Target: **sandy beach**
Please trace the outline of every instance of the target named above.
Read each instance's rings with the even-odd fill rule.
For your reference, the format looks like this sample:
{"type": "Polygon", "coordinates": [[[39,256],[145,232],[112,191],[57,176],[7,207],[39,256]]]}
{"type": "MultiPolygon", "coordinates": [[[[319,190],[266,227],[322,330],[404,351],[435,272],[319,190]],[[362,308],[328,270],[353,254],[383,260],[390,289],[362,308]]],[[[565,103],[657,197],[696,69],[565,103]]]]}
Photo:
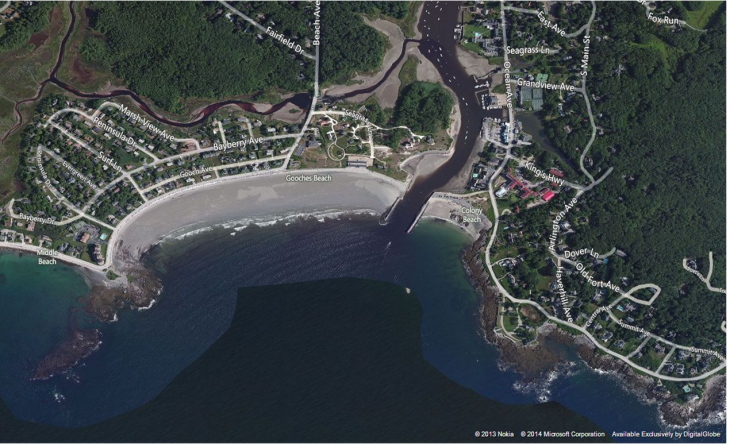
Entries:
{"type": "Polygon", "coordinates": [[[457,56],[459,61],[467,74],[478,77],[482,77],[493,69],[497,67],[497,65],[491,64],[487,58],[461,48],[462,47],[457,47],[457,56]]]}
{"type": "Polygon", "coordinates": [[[447,222],[460,228],[474,240],[478,239],[481,231],[491,229],[491,223],[484,214],[472,212],[473,208],[469,202],[463,199],[442,193],[435,193],[428,201],[420,219],[433,219],[447,222]],[[472,221],[466,224],[462,219],[467,218],[472,221]]]}
{"type": "MultiPolygon", "coordinates": [[[[92,264],[83,260],[64,255],[60,255],[55,258],[57,261],[71,266],[84,277],[86,283],[90,288],[94,286],[117,287],[123,286],[121,281],[112,281],[108,279],[103,271],[103,267],[92,264]]],[[[0,252],[4,252],[19,255],[25,254],[33,256],[36,256],[40,247],[33,245],[5,242],[0,242],[0,252]]]]}
{"type": "Polygon", "coordinates": [[[115,232],[112,241],[114,246],[113,265],[117,271],[134,265],[149,247],[171,233],[185,229],[189,231],[219,224],[247,219],[273,219],[295,214],[316,214],[329,211],[350,212],[365,210],[380,213],[386,211],[405,190],[406,184],[366,170],[351,170],[334,169],[324,170],[282,171],[217,183],[151,202],[141,207],[125,219],[115,232]],[[314,175],[321,177],[332,177],[330,181],[307,182],[293,181],[296,176],[314,177],[314,175]]]}

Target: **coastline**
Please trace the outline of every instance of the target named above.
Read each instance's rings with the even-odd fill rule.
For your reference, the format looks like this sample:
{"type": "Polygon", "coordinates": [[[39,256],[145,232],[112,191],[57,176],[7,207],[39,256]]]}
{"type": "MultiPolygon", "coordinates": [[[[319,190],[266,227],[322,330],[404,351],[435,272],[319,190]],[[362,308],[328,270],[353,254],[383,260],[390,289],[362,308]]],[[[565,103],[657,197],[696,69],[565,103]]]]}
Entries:
{"type": "Polygon", "coordinates": [[[484,215],[480,214],[465,213],[464,210],[472,207],[466,202],[462,202],[457,198],[449,198],[442,193],[434,193],[425,204],[424,209],[417,221],[413,224],[413,230],[421,220],[435,220],[445,222],[457,227],[469,237],[473,243],[478,240],[482,231],[491,229],[492,225],[490,221],[484,215]],[[463,217],[470,217],[479,222],[464,222],[463,217]]]}
{"type": "Polygon", "coordinates": [[[143,254],[167,235],[185,228],[196,229],[237,220],[284,217],[294,214],[301,215],[315,214],[328,211],[350,212],[369,211],[383,213],[405,192],[406,184],[364,169],[320,169],[314,170],[278,171],[260,175],[244,177],[229,181],[221,181],[176,195],[163,196],[140,207],[131,214],[118,226],[110,240],[112,254],[110,263],[115,270],[123,273],[128,269],[137,267],[143,254]],[[330,176],[332,181],[310,182],[287,181],[287,176],[315,176],[330,176]]]}
{"type": "MultiPolygon", "coordinates": [[[[105,266],[100,266],[62,255],[55,258],[71,267],[82,276],[89,289],[89,295],[80,299],[84,304],[84,311],[102,323],[116,322],[118,310],[126,308],[144,310],[151,308],[162,289],[162,283],[156,274],[145,267],[141,260],[146,251],[175,232],[205,229],[221,224],[246,225],[265,219],[267,223],[311,215],[326,216],[364,212],[378,214],[386,212],[406,192],[407,184],[364,169],[290,170],[267,171],[254,175],[228,178],[186,189],[181,193],[171,193],[146,203],[138,208],[120,223],[110,238],[105,266]],[[316,182],[290,181],[287,177],[316,176],[330,179],[316,182]],[[107,270],[113,271],[118,277],[109,278],[107,270]]],[[[36,379],[45,379],[67,372],[100,348],[101,340],[98,330],[75,330],[43,359],[35,375],[36,379]]],[[[33,245],[2,243],[0,249],[17,255],[36,254],[39,247],[33,245]]]]}
{"type": "Polygon", "coordinates": [[[629,366],[619,360],[603,355],[584,335],[574,336],[549,323],[539,327],[536,340],[526,345],[517,344],[494,332],[497,326],[500,294],[491,284],[489,275],[484,267],[482,257],[482,248],[488,236],[488,231],[483,230],[478,238],[471,246],[462,252],[462,262],[470,281],[481,298],[479,313],[481,327],[484,339],[498,348],[502,365],[513,369],[523,376],[523,381],[528,384],[545,378],[571,361],[569,355],[556,351],[554,347],[545,346],[549,342],[562,344],[574,351],[591,370],[616,377],[631,392],[642,402],[656,405],[662,422],[670,427],[686,428],[698,423],[714,421],[725,418],[725,374],[712,375],[703,381],[707,384],[705,394],[699,400],[681,405],[664,392],[656,389],[657,385],[653,378],[638,374],[629,366]]]}

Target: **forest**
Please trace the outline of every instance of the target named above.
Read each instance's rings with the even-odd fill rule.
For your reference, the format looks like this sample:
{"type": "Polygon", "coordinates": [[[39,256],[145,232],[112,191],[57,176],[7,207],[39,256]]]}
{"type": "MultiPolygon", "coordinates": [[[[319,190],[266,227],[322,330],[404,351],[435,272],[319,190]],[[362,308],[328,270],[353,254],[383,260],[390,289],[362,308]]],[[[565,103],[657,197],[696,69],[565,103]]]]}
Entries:
{"type": "Polygon", "coordinates": [[[373,71],[380,67],[386,48],[386,39],[380,32],[365,24],[360,14],[379,14],[396,19],[401,19],[405,17],[408,11],[408,2],[382,2],[352,1],[354,2],[326,2],[322,4],[322,28],[323,26],[320,67],[320,78],[322,82],[343,83],[358,73],[373,71]]]}
{"type": "MultiPolygon", "coordinates": [[[[378,1],[355,1],[341,2],[321,2],[320,19],[322,28],[320,51],[320,80],[323,84],[344,83],[358,73],[374,71],[380,67],[387,44],[386,38],[380,32],[365,24],[362,15],[383,17],[398,20],[404,19],[408,13],[408,2],[378,1]]],[[[252,17],[265,16],[267,23],[274,22],[278,32],[282,32],[287,36],[312,38],[314,15],[312,4],[305,2],[278,2],[257,1],[253,2],[236,2],[235,6],[244,13],[252,17]]]]}
{"type": "MultiPolygon", "coordinates": [[[[622,271],[631,273],[633,285],[651,281],[662,287],[662,293],[655,303],[657,327],[674,331],[680,343],[706,343],[707,338],[724,338],[719,328],[725,313],[725,298],[721,295],[703,290],[696,277],[682,269],[682,258],[706,258],[709,251],[724,258],[726,254],[726,212],[725,91],[726,61],[724,4],[710,22],[706,33],[686,29],[670,32],[647,21],[640,5],[598,2],[602,31],[607,36],[593,46],[587,88],[591,93],[596,121],[606,132],[592,147],[588,169],[597,178],[609,167],[615,168],[605,181],[585,195],[580,204],[588,213],[588,224],[580,227],[570,241],[572,246],[607,251],[615,246],[628,254],[622,271]]],[[[725,270],[716,267],[712,282],[724,288],[725,270]]]]}
{"type": "Polygon", "coordinates": [[[105,63],[136,92],[153,100],[159,106],[171,112],[183,112],[183,101],[190,98],[218,99],[229,96],[254,94],[275,89],[290,91],[304,91],[311,87],[313,68],[307,59],[294,58],[291,50],[268,38],[258,40],[251,24],[234,22],[225,16],[222,5],[215,3],[180,2],[95,2],[91,6],[96,14],[91,27],[105,36],[104,40],[91,38],[82,44],[81,52],[89,61],[105,63]]]}
{"type": "Polygon", "coordinates": [[[39,32],[49,25],[49,14],[56,2],[40,2],[32,6],[26,6],[19,11],[20,17],[10,22],[5,25],[5,31],[0,37],[0,52],[14,50],[19,48],[28,42],[32,34],[39,32]]]}
{"type": "Polygon", "coordinates": [[[408,126],[413,132],[423,134],[432,133],[448,127],[450,119],[450,115],[453,105],[453,99],[445,89],[438,84],[423,82],[414,82],[403,90],[400,95],[394,111],[394,126],[408,126]]]}

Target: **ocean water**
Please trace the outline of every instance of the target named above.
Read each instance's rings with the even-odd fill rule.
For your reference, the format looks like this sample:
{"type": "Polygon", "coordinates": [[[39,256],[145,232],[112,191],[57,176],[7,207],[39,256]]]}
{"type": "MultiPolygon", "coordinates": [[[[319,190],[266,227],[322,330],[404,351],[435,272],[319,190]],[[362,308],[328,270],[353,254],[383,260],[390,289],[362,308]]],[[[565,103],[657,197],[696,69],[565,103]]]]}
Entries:
{"type": "MultiPolygon", "coordinates": [[[[596,432],[597,426],[581,416],[555,403],[536,405],[510,405],[491,400],[450,380],[423,359],[421,335],[422,308],[415,294],[395,284],[372,280],[344,278],[242,288],[238,293],[235,312],[230,328],[191,365],[185,368],[158,396],[142,407],[91,426],[73,429],[43,427],[14,420],[0,403],[0,438],[12,442],[38,441],[81,442],[337,442],[484,442],[474,431],[499,424],[500,432],[510,431],[519,442],[523,430],[568,429],[584,432],[596,432]]],[[[608,442],[605,436],[598,436],[593,442],[608,442]]]]}
{"type": "Polygon", "coordinates": [[[0,254],[0,273],[7,274],[4,269],[37,270],[33,286],[18,284],[28,279],[0,279],[0,319],[14,320],[20,316],[42,320],[49,316],[52,332],[36,335],[30,322],[0,327],[0,371],[4,379],[0,393],[17,418],[74,428],[91,424],[141,406],[163,390],[173,377],[195,360],[231,325],[238,288],[344,277],[356,277],[392,282],[413,290],[424,310],[421,332],[424,358],[449,379],[486,397],[512,404],[535,404],[542,395],[584,415],[607,431],[664,430],[655,407],[643,404],[613,377],[599,374],[578,363],[546,382],[523,388],[516,373],[499,369],[497,351],[483,340],[477,315],[479,299],[466,277],[458,254],[470,242],[456,227],[436,222],[421,223],[411,236],[395,236],[379,225],[374,217],[354,216],[331,220],[302,219],[292,223],[242,229],[219,228],[177,240],[167,240],[148,259],[159,270],[165,287],[153,309],[139,312],[121,311],[118,322],[103,326],[103,348],[75,371],[73,380],[58,378],[45,382],[28,382],[31,365],[62,336],[71,308],[78,306],[77,298],[86,291],[83,281],[65,266],[57,266],[62,272],[23,266],[14,255],[0,254]],[[60,281],[52,273],[67,273],[69,281],[60,281]],[[38,303],[21,305],[17,299],[32,298],[38,303]],[[46,297],[35,285],[53,289],[46,297]],[[43,303],[51,294],[58,306],[43,303]],[[54,399],[60,392],[66,399],[59,403],[54,399]],[[12,297],[6,288],[14,288],[12,297]],[[17,363],[7,363],[9,356],[17,363]],[[66,293],[65,299],[55,293],[66,293]]]}
{"type": "Polygon", "coordinates": [[[0,396],[13,410],[17,417],[31,417],[38,411],[46,410],[53,397],[58,382],[32,384],[28,381],[39,361],[59,342],[67,335],[73,310],[82,306],[77,300],[88,293],[88,289],[82,277],[68,266],[39,266],[37,256],[28,254],[0,253],[0,396]]]}

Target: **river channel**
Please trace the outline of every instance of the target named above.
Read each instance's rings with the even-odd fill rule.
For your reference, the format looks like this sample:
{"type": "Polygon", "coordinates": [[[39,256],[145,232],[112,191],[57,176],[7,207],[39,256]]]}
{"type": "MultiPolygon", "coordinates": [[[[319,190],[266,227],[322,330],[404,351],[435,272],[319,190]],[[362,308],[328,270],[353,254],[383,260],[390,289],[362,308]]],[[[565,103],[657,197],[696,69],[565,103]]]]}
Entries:
{"type": "MultiPolygon", "coordinates": [[[[336,99],[340,99],[374,91],[393,71],[405,54],[407,44],[416,42],[421,53],[437,68],[442,79],[451,79],[447,86],[456,94],[461,117],[461,124],[454,153],[442,166],[428,176],[416,179],[400,202],[393,209],[388,218],[388,228],[394,231],[404,232],[409,228],[432,193],[443,187],[465,167],[480,135],[483,117],[494,116],[495,110],[482,110],[474,91],[475,81],[461,66],[457,56],[458,41],[454,39],[454,30],[459,20],[460,2],[426,2],[418,27],[424,37],[420,40],[409,39],[404,42],[400,56],[389,69],[381,82],[371,87],[358,90],[336,99]]],[[[120,88],[107,93],[90,93],[81,91],[58,79],[57,74],[63,62],[65,49],[76,23],[75,3],[69,2],[71,21],[62,42],[56,64],[47,79],[42,81],[35,97],[17,102],[15,108],[19,122],[3,137],[6,138],[23,123],[18,109],[21,104],[38,100],[47,84],[51,83],[79,97],[107,99],[114,97],[127,96],[136,102],[141,109],[160,122],[177,127],[191,127],[201,123],[212,113],[224,106],[234,105],[247,111],[265,115],[272,113],[291,103],[302,109],[308,109],[312,99],[310,93],[300,93],[272,106],[264,112],[258,111],[252,103],[235,100],[228,100],[210,104],[188,122],[180,122],[163,117],[152,109],[150,105],[135,93],[125,88],[120,88]]]]}

